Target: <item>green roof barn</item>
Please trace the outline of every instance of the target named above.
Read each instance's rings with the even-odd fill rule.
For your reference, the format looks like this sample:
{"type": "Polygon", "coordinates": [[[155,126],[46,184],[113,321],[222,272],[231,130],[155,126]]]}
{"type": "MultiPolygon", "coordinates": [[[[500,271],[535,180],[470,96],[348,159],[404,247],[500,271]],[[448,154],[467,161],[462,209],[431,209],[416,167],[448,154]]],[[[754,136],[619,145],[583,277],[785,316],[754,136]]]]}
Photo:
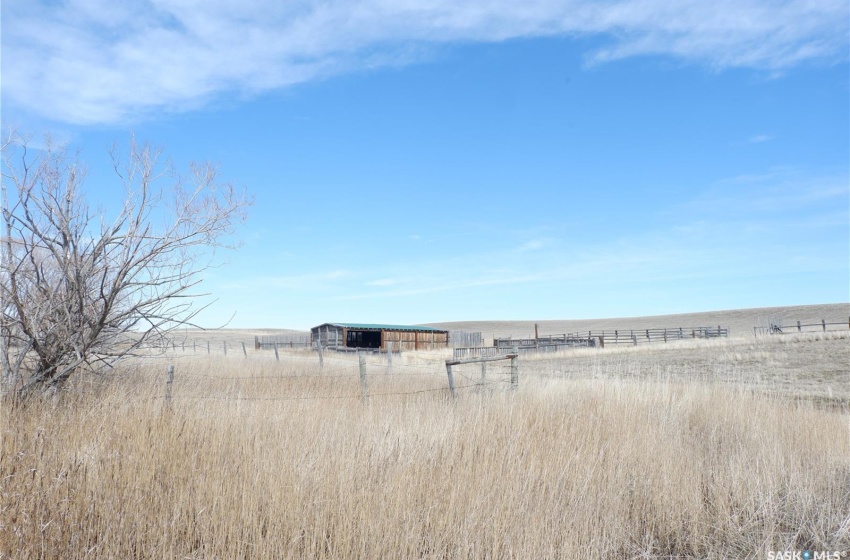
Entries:
{"type": "Polygon", "coordinates": [[[355,348],[388,350],[390,342],[394,351],[424,350],[449,347],[449,331],[431,327],[423,326],[353,323],[325,323],[311,329],[312,344],[319,340],[324,348],[355,348]]]}

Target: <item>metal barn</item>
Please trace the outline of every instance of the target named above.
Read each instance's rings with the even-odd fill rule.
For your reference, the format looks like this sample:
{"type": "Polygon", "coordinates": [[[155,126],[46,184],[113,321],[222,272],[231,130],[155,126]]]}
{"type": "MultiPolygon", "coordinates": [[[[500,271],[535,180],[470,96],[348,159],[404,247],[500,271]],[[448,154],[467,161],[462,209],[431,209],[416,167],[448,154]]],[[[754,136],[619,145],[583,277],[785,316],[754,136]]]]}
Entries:
{"type": "Polygon", "coordinates": [[[349,323],[325,323],[311,329],[311,340],[314,345],[317,341],[321,341],[322,346],[328,348],[355,348],[388,350],[388,343],[392,343],[392,350],[397,351],[424,350],[449,347],[449,331],[431,327],[419,326],[393,325],[349,323]]]}

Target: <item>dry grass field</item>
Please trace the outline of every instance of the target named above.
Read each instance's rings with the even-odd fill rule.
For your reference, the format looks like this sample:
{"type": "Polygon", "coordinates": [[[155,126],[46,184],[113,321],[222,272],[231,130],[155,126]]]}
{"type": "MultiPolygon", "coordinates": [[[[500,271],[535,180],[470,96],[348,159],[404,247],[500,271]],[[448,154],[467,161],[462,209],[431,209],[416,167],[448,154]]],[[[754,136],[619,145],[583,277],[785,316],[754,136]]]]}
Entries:
{"type": "Polygon", "coordinates": [[[177,352],[124,364],[106,377],[81,376],[63,393],[14,408],[4,401],[0,450],[0,558],[758,558],[772,551],[850,551],[850,334],[846,331],[571,351],[519,358],[520,389],[511,392],[502,362],[489,363],[484,381],[477,363],[456,367],[457,401],[448,396],[443,350],[396,355],[391,371],[384,356],[367,357],[368,400],[362,399],[357,356],[326,353],[322,370],[314,353],[286,350],[278,363],[270,351],[229,352],[228,356],[177,352]],[[171,402],[166,402],[165,365],[176,365],[171,402]]]}

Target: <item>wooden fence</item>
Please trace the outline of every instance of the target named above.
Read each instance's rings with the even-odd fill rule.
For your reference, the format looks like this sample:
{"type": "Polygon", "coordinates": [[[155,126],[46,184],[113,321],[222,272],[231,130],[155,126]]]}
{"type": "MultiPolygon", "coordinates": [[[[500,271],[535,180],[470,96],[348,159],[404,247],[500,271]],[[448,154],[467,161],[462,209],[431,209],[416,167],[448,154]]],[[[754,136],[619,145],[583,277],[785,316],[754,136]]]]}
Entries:
{"type": "Polygon", "coordinates": [[[850,317],[847,322],[827,322],[824,318],[820,322],[806,323],[799,321],[791,325],[778,325],[772,323],[765,327],[753,327],[753,332],[755,336],[796,333],[809,332],[826,332],[829,330],[844,330],[843,327],[850,329],[850,317]],[[840,327],[834,329],[829,327],[840,327]]]}
{"type": "Polygon", "coordinates": [[[585,346],[597,345],[602,347],[613,344],[631,344],[665,342],[676,340],[728,337],[730,329],[720,326],[712,327],[691,327],[609,330],[595,331],[587,331],[525,339],[500,338],[494,339],[494,346],[501,348],[511,348],[515,346],[522,348],[538,348],[554,346],[581,346],[581,341],[585,341],[585,346]]]}

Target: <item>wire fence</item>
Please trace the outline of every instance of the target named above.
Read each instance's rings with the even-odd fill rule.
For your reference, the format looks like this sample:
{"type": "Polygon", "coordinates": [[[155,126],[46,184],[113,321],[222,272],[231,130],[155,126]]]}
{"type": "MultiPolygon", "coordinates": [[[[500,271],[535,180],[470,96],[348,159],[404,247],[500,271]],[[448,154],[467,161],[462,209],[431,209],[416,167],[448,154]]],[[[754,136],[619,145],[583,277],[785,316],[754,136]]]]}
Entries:
{"type": "Polygon", "coordinates": [[[753,333],[756,337],[767,335],[775,335],[810,332],[825,332],[839,330],[850,329],[850,317],[847,322],[826,321],[824,318],[819,321],[809,323],[805,323],[798,321],[794,324],[783,325],[781,321],[777,321],[769,320],[767,326],[759,326],[753,327],[753,333]]]}
{"type": "Polygon", "coordinates": [[[506,386],[511,381],[498,378],[510,372],[510,368],[490,367],[490,378],[481,379],[456,369],[455,374],[466,381],[453,387],[447,378],[446,363],[442,354],[411,357],[405,360],[391,355],[357,355],[325,356],[317,361],[317,354],[297,351],[280,353],[278,362],[281,368],[280,373],[269,373],[269,365],[273,363],[260,351],[245,354],[246,362],[231,356],[222,374],[196,370],[198,364],[183,366],[184,359],[192,359],[193,353],[178,350],[166,353],[167,362],[161,370],[166,374],[158,379],[147,376],[150,383],[126,394],[128,398],[163,401],[170,405],[180,401],[254,401],[369,400],[373,398],[410,396],[428,394],[455,396],[457,391],[476,390],[506,386]],[[233,366],[240,363],[249,364],[263,369],[259,373],[246,368],[242,374],[232,374],[233,366]]]}

